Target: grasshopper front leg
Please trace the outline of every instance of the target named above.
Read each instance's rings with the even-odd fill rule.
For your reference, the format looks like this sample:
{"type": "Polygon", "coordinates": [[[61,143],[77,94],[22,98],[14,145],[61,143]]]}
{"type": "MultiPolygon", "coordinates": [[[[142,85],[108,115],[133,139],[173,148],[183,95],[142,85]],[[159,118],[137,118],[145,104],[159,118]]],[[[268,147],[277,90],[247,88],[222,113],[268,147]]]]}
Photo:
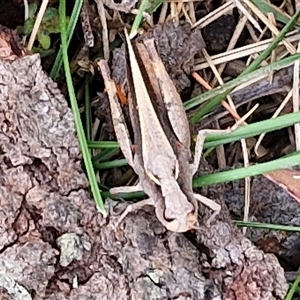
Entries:
{"type": "Polygon", "coordinates": [[[210,208],[213,212],[213,213],[206,222],[208,226],[210,225],[211,221],[213,221],[218,214],[219,214],[221,210],[221,206],[213,200],[206,197],[202,195],[194,193],[195,194],[193,194],[196,200],[197,200],[206,206],[210,208]]]}
{"type": "MultiPolygon", "coordinates": [[[[208,134],[226,134],[231,132],[231,130],[230,129],[226,130],[213,130],[208,129],[204,130],[199,131],[197,136],[195,149],[194,160],[193,164],[191,166],[191,170],[193,175],[196,173],[199,167],[200,162],[203,150],[205,139],[208,134]]],[[[196,200],[197,200],[215,212],[208,218],[207,225],[209,226],[211,221],[214,220],[221,210],[221,206],[213,200],[199,194],[194,194],[194,196],[196,200]]]]}

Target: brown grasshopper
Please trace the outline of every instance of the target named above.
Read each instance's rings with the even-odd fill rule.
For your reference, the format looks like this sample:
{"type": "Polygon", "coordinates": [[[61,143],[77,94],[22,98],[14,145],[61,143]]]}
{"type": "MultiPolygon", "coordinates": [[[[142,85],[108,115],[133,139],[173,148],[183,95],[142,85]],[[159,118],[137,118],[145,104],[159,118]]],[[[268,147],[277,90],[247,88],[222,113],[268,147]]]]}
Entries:
{"type": "MultiPolygon", "coordinates": [[[[140,208],[145,205],[153,205],[159,220],[167,229],[177,232],[184,232],[192,228],[196,228],[198,212],[198,200],[214,210],[214,214],[209,218],[208,223],[220,212],[220,205],[213,201],[201,195],[193,193],[192,184],[192,178],[198,168],[206,135],[212,130],[203,130],[199,132],[197,138],[194,162],[191,163],[189,123],[180,97],[177,91],[165,69],[161,60],[157,53],[153,40],[146,40],[145,45],[137,43],[137,47],[142,59],[148,74],[156,74],[149,78],[155,92],[155,101],[152,102],[147,89],[130,41],[126,32],[126,37],[128,48],[133,85],[132,97],[128,98],[131,120],[134,133],[135,152],[129,137],[128,130],[116,92],[115,82],[110,78],[109,68],[106,61],[101,61],[99,65],[102,73],[109,98],[115,132],[122,151],[129,164],[139,177],[139,182],[136,186],[113,188],[109,191],[113,194],[143,190],[149,198],[138,203],[129,205],[120,218],[119,223],[130,211],[140,208]]],[[[224,133],[224,131],[212,131],[224,133]]]]}

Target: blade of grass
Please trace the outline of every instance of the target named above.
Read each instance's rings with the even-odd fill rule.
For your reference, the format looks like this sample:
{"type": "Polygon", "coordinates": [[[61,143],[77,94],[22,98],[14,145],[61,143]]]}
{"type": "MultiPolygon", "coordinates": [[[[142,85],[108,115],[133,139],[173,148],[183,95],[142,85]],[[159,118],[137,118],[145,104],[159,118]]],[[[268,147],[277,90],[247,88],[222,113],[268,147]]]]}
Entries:
{"type": "Polygon", "coordinates": [[[143,13],[146,12],[150,14],[150,15],[153,14],[164,1],[165,0],[161,0],[151,1],[152,2],[150,6],[150,7],[147,8],[149,0],[142,0],[142,1],[139,8],[138,9],[138,13],[135,18],[130,32],[130,38],[134,37],[136,34],[141,23],[143,19],[143,13]]]}
{"type": "Polygon", "coordinates": [[[132,200],[138,200],[143,198],[147,195],[143,192],[139,192],[127,193],[121,193],[117,195],[113,195],[108,192],[109,191],[105,191],[101,193],[104,198],[117,199],[122,199],[127,200],[125,199],[132,200]]]}
{"type": "Polygon", "coordinates": [[[91,140],[91,125],[92,123],[91,118],[92,120],[91,111],[90,101],[89,84],[89,78],[88,74],[85,78],[84,89],[85,107],[85,126],[86,138],[87,140],[91,140]]]}
{"type": "Polygon", "coordinates": [[[112,149],[108,148],[106,149],[102,149],[102,151],[96,155],[92,157],[92,159],[93,165],[109,161],[110,160],[118,154],[120,153],[120,149],[112,149]]]}
{"type": "MultiPolygon", "coordinates": [[[[211,185],[218,184],[241,179],[248,177],[260,175],[271,171],[278,170],[278,166],[283,165],[287,168],[299,165],[300,157],[300,152],[295,152],[294,154],[268,162],[255,165],[245,168],[241,168],[233,170],[225,171],[213,174],[203,175],[193,180],[193,188],[198,188],[211,185]]],[[[133,193],[126,193],[114,196],[107,192],[102,192],[103,197],[109,197],[114,199],[118,198],[127,199],[131,199],[136,197],[140,198],[145,196],[145,193],[141,192],[133,193]]],[[[125,166],[125,160],[124,163],[125,166]]]]}
{"type": "Polygon", "coordinates": [[[284,166],[284,168],[287,168],[299,165],[300,157],[300,152],[296,152],[292,155],[287,156],[268,162],[262,163],[245,168],[241,168],[227,171],[223,171],[218,173],[206,175],[202,175],[201,177],[198,177],[193,180],[193,187],[198,188],[204,186],[212,185],[221,183],[228,182],[262,174],[272,171],[280,169],[279,165],[280,166],[284,166]]]}
{"type": "MultiPolygon", "coordinates": [[[[69,24],[68,23],[67,34],[66,32],[67,37],[67,41],[66,43],[68,48],[72,37],[80,14],[83,3],[83,1],[75,1],[69,24]]],[[[60,48],[58,52],[54,63],[52,69],[50,73],[50,77],[54,80],[57,78],[59,71],[61,68],[63,62],[62,53],[62,48],[60,48]]]]}
{"type": "MultiPolygon", "coordinates": [[[[300,121],[300,112],[298,112],[278,117],[275,119],[263,121],[239,128],[234,132],[224,135],[211,135],[207,136],[204,147],[209,148],[213,147],[245,138],[254,136],[264,132],[268,132],[290,126],[300,121]]],[[[215,174],[200,176],[202,177],[194,179],[194,187],[199,187],[204,185],[208,185],[216,183],[221,183],[229,180],[235,180],[257,175],[278,169],[278,165],[283,165],[286,167],[291,167],[299,164],[300,158],[298,152],[295,152],[295,157],[291,156],[282,158],[269,162],[245,168],[237,169],[215,174]]],[[[93,142],[97,144],[102,142],[93,142]]],[[[117,143],[115,143],[116,147],[117,143]]]]}
{"type": "Polygon", "coordinates": [[[130,39],[136,35],[141,22],[143,18],[143,14],[146,10],[148,2],[148,0],[142,0],[140,5],[138,9],[138,13],[135,18],[129,35],[130,39]]]}
{"type": "Polygon", "coordinates": [[[261,64],[272,52],[277,46],[284,38],[288,32],[292,30],[300,15],[300,10],[298,10],[280,32],[274,39],[270,44],[268,48],[263,51],[249,66],[241,73],[241,75],[248,74],[258,68],[261,64]]]}
{"type": "Polygon", "coordinates": [[[297,277],[289,291],[285,298],[285,300],[292,300],[297,288],[298,288],[298,286],[300,282],[300,271],[297,277]]]}
{"type": "Polygon", "coordinates": [[[298,226],[290,226],[284,225],[272,224],[256,222],[249,222],[239,221],[235,220],[234,223],[239,227],[247,227],[252,228],[265,229],[283,231],[296,232],[300,232],[300,227],[298,226]]]}
{"type": "Polygon", "coordinates": [[[107,215],[106,211],[104,207],[100,192],[98,186],[95,174],[93,169],[92,162],[82,124],[79,110],[72,81],[68,58],[67,47],[68,49],[67,42],[66,23],[65,19],[66,15],[66,0],[60,0],[59,9],[60,22],[61,30],[61,37],[63,61],[64,66],[67,85],[73,114],[77,133],[87,173],[92,192],[97,209],[105,216],[107,215]]]}
{"type": "Polygon", "coordinates": [[[146,13],[147,11],[150,15],[152,14],[163,4],[165,0],[154,0],[156,1],[151,1],[152,3],[149,8],[146,9],[146,13]]]}
{"type": "Polygon", "coordinates": [[[264,132],[269,132],[277,130],[288,127],[300,122],[300,112],[295,112],[272,119],[262,121],[238,128],[238,129],[228,134],[216,135],[211,134],[207,136],[206,141],[204,147],[207,148],[213,147],[224,144],[236,141],[241,139],[255,136],[260,134],[264,132]]]}
{"type": "Polygon", "coordinates": [[[119,148],[119,146],[118,142],[110,141],[90,141],[88,142],[88,146],[89,148],[98,149],[107,149],[109,148],[114,149],[119,148]]]}
{"type": "MultiPolygon", "coordinates": [[[[270,43],[269,47],[262,52],[242,73],[237,77],[239,78],[244,75],[249,74],[258,68],[262,62],[266,59],[283,39],[288,32],[293,28],[300,15],[300,10],[298,10],[281,31],[278,36],[274,38],[274,40],[270,43]]],[[[191,122],[194,123],[198,122],[206,113],[210,111],[223,100],[232,92],[234,88],[230,88],[223,93],[215,97],[211,102],[207,104],[201,109],[191,118],[191,122]]]]}
{"type": "MultiPolygon", "coordinates": [[[[289,22],[290,18],[290,16],[282,11],[277,7],[263,0],[250,0],[259,10],[265,14],[272,13],[273,13],[277,21],[287,24],[289,22]]],[[[296,22],[295,26],[298,30],[300,28],[300,24],[297,22],[296,22]]]]}
{"type": "Polygon", "coordinates": [[[98,170],[109,169],[123,166],[128,165],[127,160],[125,159],[121,159],[117,160],[110,161],[99,163],[94,163],[94,168],[98,170]]]}

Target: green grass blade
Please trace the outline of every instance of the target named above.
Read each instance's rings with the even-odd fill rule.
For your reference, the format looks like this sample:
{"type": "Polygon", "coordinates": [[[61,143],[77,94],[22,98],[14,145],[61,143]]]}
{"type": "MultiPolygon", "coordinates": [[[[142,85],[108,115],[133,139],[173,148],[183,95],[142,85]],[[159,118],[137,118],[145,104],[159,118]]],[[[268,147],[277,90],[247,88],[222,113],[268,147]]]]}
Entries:
{"type": "Polygon", "coordinates": [[[256,222],[255,222],[234,221],[234,222],[238,227],[247,227],[252,228],[265,229],[281,231],[298,232],[300,232],[300,227],[298,226],[292,226],[273,224],[256,222]]]}
{"type": "Polygon", "coordinates": [[[138,13],[135,18],[130,32],[130,38],[136,35],[137,32],[143,18],[143,14],[146,10],[148,4],[148,0],[142,0],[142,1],[139,7],[138,12],[138,13]]]}
{"type": "Polygon", "coordinates": [[[145,193],[141,191],[141,192],[123,193],[117,194],[119,195],[113,195],[108,192],[109,191],[103,191],[102,194],[104,198],[117,199],[132,200],[136,200],[144,198],[146,195],[145,193]]]}
{"type": "Polygon", "coordinates": [[[68,58],[67,47],[68,49],[67,42],[66,24],[65,20],[66,14],[65,0],[60,0],[59,10],[61,31],[61,35],[63,62],[64,66],[67,85],[73,114],[76,128],[81,149],[91,189],[97,208],[105,217],[107,214],[104,207],[100,192],[98,186],[95,174],[93,169],[92,162],[83,128],[80,116],[79,108],[77,103],[70,70],[68,58]]]}
{"type": "Polygon", "coordinates": [[[151,3],[150,7],[145,10],[150,14],[150,15],[154,13],[164,2],[166,0],[154,0],[156,1],[151,1],[151,3]]]}
{"type": "MultiPolygon", "coordinates": [[[[67,35],[67,47],[68,47],[72,37],[78,20],[81,10],[83,3],[83,1],[75,1],[74,7],[71,15],[70,22],[69,22],[66,35],[67,35]]],[[[50,77],[54,80],[57,78],[63,62],[62,57],[62,49],[60,48],[57,55],[51,71],[50,73],[50,77]]]]}
{"type": "Polygon", "coordinates": [[[131,29],[130,36],[131,37],[135,36],[143,19],[143,12],[146,12],[151,15],[152,14],[155,12],[164,1],[165,0],[159,0],[151,1],[149,8],[148,5],[149,0],[142,0],[138,13],[135,18],[131,29]]]}
{"type": "MultiPolygon", "coordinates": [[[[277,170],[279,165],[283,165],[287,168],[299,165],[300,157],[300,152],[295,152],[294,154],[268,162],[255,165],[244,168],[240,168],[221,172],[213,174],[203,175],[193,180],[193,188],[198,188],[211,185],[223,183],[231,181],[238,180],[248,177],[260,175],[269,172],[277,170]]],[[[142,197],[146,195],[142,192],[137,193],[139,194],[134,193],[129,195],[127,194],[118,195],[122,198],[126,199],[130,199],[137,196],[142,197]]],[[[127,165],[126,159],[117,161],[115,165],[110,167],[115,167],[119,164],[127,165]]],[[[105,194],[103,191],[102,195],[106,197],[111,195],[105,194]]],[[[107,168],[107,165],[103,164],[102,169],[107,168]]]]}
{"type": "Polygon", "coordinates": [[[88,142],[88,146],[89,148],[98,149],[105,149],[109,148],[114,149],[119,148],[119,146],[118,142],[110,141],[90,141],[88,142]]]}
{"type": "Polygon", "coordinates": [[[100,170],[114,168],[123,166],[128,165],[126,159],[121,159],[117,160],[110,161],[99,163],[94,163],[94,168],[98,170],[100,170]]]}
{"type": "Polygon", "coordinates": [[[300,112],[296,112],[294,113],[286,114],[273,119],[270,119],[258,122],[245,126],[239,128],[231,133],[219,135],[215,135],[211,134],[207,136],[206,141],[204,146],[205,148],[216,147],[216,146],[232,142],[239,140],[243,138],[247,138],[259,135],[263,133],[269,132],[277,130],[288,127],[300,122],[300,112]]]}
{"type": "MultiPolygon", "coordinates": [[[[274,5],[271,4],[263,0],[250,0],[259,10],[265,14],[272,13],[275,17],[275,19],[282,23],[287,24],[291,18],[291,17],[274,5]]],[[[295,26],[295,27],[299,29],[300,27],[298,21],[295,26]]]]}
{"type": "MultiPolygon", "coordinates": [[[[268,132],[284,128],[300,122],[300,112],[298,112],[278,117],[277,118],[259,122],[242,127],[239,128],[235,131],[225,135],[209,135],[206,140],[204,148],[209,148],[239,140],[241,139],[258,135],[264,132],[268,132]]],[[[221,173],[201,176],[202,177],[194,179],[194,187],[198,187],[206,185],[210,185],[216,183],[220,183],[228,181],[228,178],[235,180],[257,175],[271,171],[277,170],[279,165],[283,165],[286,167],[291,167],[299,164],[300,160],[299,152],[295,152],[295,155],[278,159],[273,161],[235,170],[226,171],[221,173]]],[[[114,146],[118,147],[117,142],[89,142],[93,147],[99,144],[99,148],[113,148],[114,146]]],[[[125,165],[125,162],[121,165],[125,165]]]]}
{"type": "MultiPolygon", "coordinates": [[[[300,151],[291,155],[268,162],[255,165],[244,168],[235,169],[221,172],[213,174],[203,175],[193,180],[193,188],[198,188],[211,185],[224,183],[242,179],[246,177],[256,176],[265,173],[273,171],[278,170],[278,166],[282,165],[286,168],[299,165],[300,159],[300,151]]],[[[120,198],[127,199],[140,198],[145,196],[145,193],[141,192],[136,193],[124,194],[117,195],[120,198]]],[[[102,192],[103,197],[117,197],[112,195],[107,192],[102,192]]],[[[127,163],[124,159],[124,165],[127,163]]]]}
{"type": "Polygon", "coordinates": [[[240,168],[232,170],[224,171],[217,173],[213,174],[205,175],[198,177],[193,180],[193,186],[194,188],[228,182],[262,174],[280,169],[279,165],[280,166],[284,166],[284,168],[287,168],[299,165],[300,159],[300,152],[296,152],[292,155],[287,156],[272,161],[258,164],[244,168],[240,168]]]}
{"type": "Polygon", "coordinates": [[[114,157],[120,153],[120,149],[116,149],[106,148],[107,149],[102,149],[101,152],[92,157],[93,166],[94,165],[100,163],[106,162],[113,159],[114,157]]]}
{"type": "MultiPolygon", "coordinates": [[[[204,148],[209,148],[246,138],[258,135],[264,132],[269,132],[293,125],[294,124],[300,122],[300,112],[298,112],[278,117],[277,118],[259,122],[242,127],[239,128],[235,131],[225,135],[209,135],[206,140],[204,148]]],[[[215,174],[205,175],[194,179],[194,188],[228,181],[228,179],[233,180],[243,179],[243,178],[262,174],[271,171],[277,170],[279,165],[283,165],[286,167],[290,167],[298,165],[300,161],[300,154],[296,151],[295,154],[288,157],[281,158],[273,161],[251,166],[247,168],[242,168],[223,172],[215,174]]],[[[90,142],[94,148],[98,143],[100,148],[113,148],[114,146],[118,147],[117,142],[90,142]]],[[[125,161],[119,160],[120,167],[126,164],[125,161]]],[[[112,167],[105,164],[100,166],[101,170],[103,168],[112,167]]],[[[113,165],[111,166],[115,167],[118,165],[113,165]]]]}
{"type": "Polygon", "coordinates": [[[296,279],[293,284],[285,298],[285,300],[292,300],[295,293],[299,285],[300,281],[300,272],[299,272],[296,279]]]}
{"type": "Polygon", "coordinates": [[[91,136],[92,128],[91,130],[92,120],[91,111],[90,100],[89,77],[88,74],[85,78],[84,89],[85,107],[85,124],[86,138],[87,140],[91,140],[91,136]]]}

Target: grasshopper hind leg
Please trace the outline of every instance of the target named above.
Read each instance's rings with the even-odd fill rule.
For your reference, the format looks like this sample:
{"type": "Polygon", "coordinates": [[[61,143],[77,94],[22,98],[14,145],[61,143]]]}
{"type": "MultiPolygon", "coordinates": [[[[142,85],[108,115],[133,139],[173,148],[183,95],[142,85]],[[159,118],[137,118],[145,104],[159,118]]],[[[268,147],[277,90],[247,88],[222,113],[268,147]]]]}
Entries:
{"type": "Polygon", "coordinates": [[[220,212],[221,210],[221,205],[216,202],[215,201],[208,198],[199,194],[195,194],[194,192],[194,198],[203,204],[208,207],[212,210],[213,210],[213,213],[209,218],[206,223],[209,227],[210,225],[210,224],[216,217],[220,212]]]}
{"type": "Polygon", "coordinates": [[[143,189],[139,183],[137,185],[133,186],[129,186],[115,187],[110,189],[109,192],[113,195],[115,195],[125,193],[131,193],[143,191],[143,189]]]}
{"type": "Polygon", "coordinates": [[[117,221],[113,226],[114,230],[116,230],[121,223],[126,217],[129,213],[139,210],[145,206],[150,205],[150,206],[154,206],[154,201],[150,198],[143,200],[133,204],[129,204],[124,211],[119,217],[117,221]]]}
{"type": "Polygon", "coordinates": [[[194,160],[194,161],[191,167],[192,167],[192,172],[194,175],[197,171],[199,167],[199,165],[203,150],[203,148],[206,136],[210,134],[220,134],[220,135],[229,133],[233,130],[229,129],[222,130],[212,129],[205,129],[199,131],[197,136],[195,149],[194,160]]]}

